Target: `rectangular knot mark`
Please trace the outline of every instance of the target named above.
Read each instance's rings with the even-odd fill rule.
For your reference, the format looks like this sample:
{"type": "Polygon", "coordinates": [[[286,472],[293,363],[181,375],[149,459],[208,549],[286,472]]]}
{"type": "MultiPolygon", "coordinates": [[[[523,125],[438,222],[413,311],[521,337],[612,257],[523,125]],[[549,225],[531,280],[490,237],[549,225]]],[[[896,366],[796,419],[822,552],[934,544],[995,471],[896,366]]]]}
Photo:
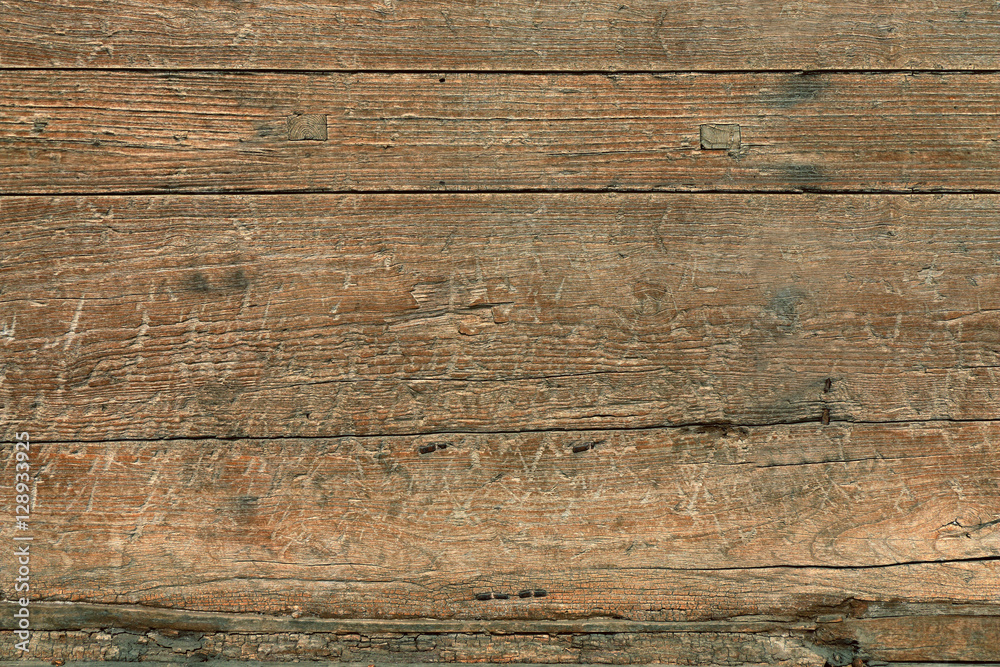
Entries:
{"type": "Polygon", "coordinates": [[[716,150],[739,149],[741,144],[741,133],[739,124],[704,124],[700,126],[700,136],[701,148],[704,150],[716,150]]]}
{"type": "Polygon", "coordinates": [[[287,120],[288,132],[288,141],[294,141],[308,140],[323,141],[328,141],[327,124],[327,116],[324,114],[300,114],[289,116],[287,120]]]}

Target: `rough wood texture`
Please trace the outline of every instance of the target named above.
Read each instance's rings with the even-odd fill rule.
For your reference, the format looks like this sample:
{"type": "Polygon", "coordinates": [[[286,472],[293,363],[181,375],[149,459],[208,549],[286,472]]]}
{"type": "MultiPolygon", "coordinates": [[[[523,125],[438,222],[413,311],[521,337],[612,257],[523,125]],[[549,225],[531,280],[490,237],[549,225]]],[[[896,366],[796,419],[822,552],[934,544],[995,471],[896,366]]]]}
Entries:
{"type": "MultiPolygon", "coordinates": [[[[852,604],[848,614],[828,614],[806,621],[755,618],[701,622],[641,622],[605,619],[570,621],[477,621],[337,619],[296,618],[151,609],[124,605],[60,604],[41,603],[35,607],[38,632],[32,642],[32,656],[49,660],[189,661],[212,667],[243,667],[237,660],[277,660],[255,664],[261,667],[276,667],[292,660],[326,660],[362,667],[377,663],[406,663],[421,667],[444,662],[497,662],[511,665],[618,664],[808,665],[838,667],[861,663],[907,667],[944,667],[915,661],[947,655],[955,661],[995,666],[979,658],[996,654],[996,607],[942,606],[932,611],[929,605],[894,605],[894,618],[873,619],[870,612],[878,606],[852,604]],[[887,664],[880,656],[896,652],[886,634],[908,634],[905,655],[915,660],[887,664]],[[929,629],[938,635],[914,637],[914,629],[929,629]]],[[[14,657],[9,651],[11,632],[0,631],[0,657],[14,657]]],[[[49,663],[18,662],[23,666],[49,667],[49,663]]],[[[12,622],[0,616],[0,627],[9,628],[12,622]]],[[[95,663],[75,662],[78,667],[90,667],[95,663]]]]}
{"type": "Polygon", "coordinates": [[[850,619],[844,622],[823,627],[818,636],[823,640],[867,647],[865,653],[867,658],[911,663],[926,660],[979,663],[1000,661],[1000,617],[974,617],[945,614],[915,618],[850,619]]]}
{"type": "Polygon", "coordinates": [[[759,424],[821,420],[826,409],[832,422],[998,419],[997,379],[1000,315],[1000,197],[958,195],[913,197],[644,194],[414,195],[19,198],[0,199],[4,256],[0,267],[1,423],[43,440],[237,436],[272,437],[359,434],[614,428],[711,423],[759,424]]]}
{"type": "Polygon", "coordinates": [[[294,3],[283,0],[245,0],[208,3],[190,0],[168,2],[76,0],[56,3],[8,0],[0,4],[0,67],[258,68],[400,70],[646,70],[852,69],[1000,69],[1000,16],[993,0],[948,0],[932,3],[909,0],[882,4],[859,0],[798,1],[767,3],[745,0],[718,3],[705,0],[554,3],[496,0],[484,2],[398,2],[294,3]]]}
{"type": "MultiPolygon", "coordinates": [[[[812,649],[804,639],[785,633],[761,636],[724,633],[647,636],[639,635],[494,636],[478,635],[355,634],[338,636],[292,633],[269,635],[258,633],[216,633],[176,635],[98,630],[93,631],[38,632],[33,655],[51,660],[56,659],[177,662],[193,663],[205,667],[247,667],[247,661],[268,660],[281,662],[251,663],[255,667],[285,667],[295,660],[319,660],[361,667],[371,667],[375,664],[417,664],[413,667],[430,667],[444,663],[509,663],[561,665],[582,663],[588,667],[611,664],[662,664],[739,666],[824,667],[824,651],[812,649]]],[[[10,633],[0,633],[0,654],[14,657],[8,648],[10,633]]],[[[84,667],[74,661],[70,667],[84,667]]]]}
{"type": "Polygon", "coordinates": [[[0,189],[6,193],[177,191],[332,191],[570,189],[788,191],[996,191],[1000,182],[1000,75],[870,74],[493,75],[471,74],[334,74],[330,75],[9,71],[0,74],[0,88],[8,92],[0,102],[0,189]],[[738,151],[701,150],[700,127],[705,124],[740,124],[742,141],[738,151]],[[328,141],[288,141],[288,117],[297,113],[328,116],[328,141]]]}
{"type": "MultiPolygon", "coordinates": [[[[300,660],[372,666],[385,663],[650,664],[744,667],[935,667],[1000,661],[1000,38],[999,0],[723,2],[431,2],[289,3],[285,0],[0,0],[0,430],[31,433],[31,651],[16,649],[16,617],[0,613],[0,662],[132,661],[268,667],[300,660]]],[[[4,608],[23,607],[8,586],[21,562],[0,557],[4,608]]],[[[12,440],[0,438],[1,487],[15,478],[12,440]]],[[[0,543],[15,544],[13,523],[0,522],[0,543]]]]}
{"type": "MultiPolygon", "coordinates": [[[[33,556],[34,584],[46,599],[218,611],[380,618],[562,618],[609,616],[641,620],[698,620],[758,614],[821,613],[857,600],[888,599],[906,602],[994,602],[1000,594],[1000,463],[1000,423],[938,424],[653,429],[588,433],[596,447],[574,454],[580,436],[567,433],[213,441],[194,440],[33,445],[37,482],[34,525],[40,549],[33,556]],[[544,590],[544,597],[518,595],[522,590],[544,590]],[[431,442],[437,451],[420,453],[431,442]]],[[[12,475],[13,461],[5,454],[4,474],[12,475]]]]}

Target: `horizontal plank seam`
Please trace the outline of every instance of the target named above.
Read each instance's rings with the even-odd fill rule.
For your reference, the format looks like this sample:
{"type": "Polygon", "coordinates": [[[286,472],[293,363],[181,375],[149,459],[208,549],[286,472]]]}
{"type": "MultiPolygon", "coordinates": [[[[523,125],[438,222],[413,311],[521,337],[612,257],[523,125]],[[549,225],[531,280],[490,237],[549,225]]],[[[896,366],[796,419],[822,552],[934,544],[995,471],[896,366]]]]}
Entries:
{"type": "Polygon", "coordinates": [[[696,74],[725,75],[776,74],[825,75],[830,74],[873,74],[988,75],[1000,73],[1000,69],[955,69],[903,68],[876,69],[856,68],[807,69],[795,68],[729,69],[657,69],[623,70],[505,69],[337,69],[257,68],[143,68],[121,67],[32,67],[6,66],[0,68],[1,72],[112,72],[162,74],[177,73],[211,73],[240,75],[265,74],[308,75],[335,74],[406,74],[439,76],[443,74],[571,76],[677,75],[696,74]]]}
{"type": "MultiPolygon", "coordinates": [[[[586,433],[670,430],[697,428],[763,428],[807,424],[822,424],[822,417],[771,422],[736,422],[726,421],[704,422],[689,422],[628,427],[620,426],[565,428],[560,427],[487,430],[436,430],[390,433],[344,433],[333,435],[277,435],[273,436],[199,435],[175,436],[160,438],[113,438],[97,440],[83,440],[79,439],[61,440],[32,439],[32,444],[39,444],[130,443],[212,440],[223,441],[327,440],[350,438],[398,438],[449,435],[516,435],[530,433],[586,433]]],[[[990,418],[931,418],[922,420],[831,420],[827,426],[840,424],[858,426],[986,423],[1000,423],[1000,419],[990,418]]]]}
{"type": "Polygon", "coordinates": [[[862,570],[881,569],[922,565],[985,562],[995,562],[1000,561],[1000,556],[982,556],[976,557],[930,560],[917,560],[865,565],[835,565],[813,564],[784,564],[745,566],[734,566],[701,568],[697,567],[689,568],[684,568],[665,566],[618,567],[619,570],[656,571],[700,572],[744,571],[757,570],[791,569],[812,570],[862,570]]]}
{"type": "Polygon", "coordinates": [[[0,200],[21,197],[75,198],[82,197],[192,196],[196,197],[245,196],[249,195],[274,196],[326,195],[333,196],[360,195],[402,195],[421,196],[432,195],[441,196],[549,194],[626,194],[731,195],[761,196],[766,195],[889,196],[989,195],[1000,194],[1000,189],[953,189],[945,188],[925,189],[832,189],[805,186],[787,189],[718,189],[644,188],[522,188],[500,189],[481,188],[471,189],[358,189],[344,190],[315,188],[266,190],[262,189],[193,190],[162,188],[158,189],[66,191],[49,192],[37,191],[0,192],[0,200]]]}
{"type": "MultiPolygon", "coordinates": [[[[722,631],[752,633],[766,632],[778,626],[790,629],[813,630],[817,626],[813,623],[782,616],[735,616],[730,618],[704,621],[638,621],[599,615],[574,619],[445,619],[418,617],[404,619],[303,617],[298,619],[264,614],[220,612],[182,609],[130,603],[99,603],[57,600],[32,600],[34,611],[54,614],[64,611],[72,613],[77,610],[118,614],[122,612],[153,613],[164,621],[174,616],[183,623],[197,625],[214,621],[248,623],[247,631],[262,632],[254,625],[263,621],[288,627],[284,630],[303,634],[322,633],[356,633],[361,629],[367,632],[405,631],[405,627],[420,626],[419,633],[436,634],[463,632],[486,632],[492,634],[560,634],[623,632],[673,633],[722,631]],[[315,629],[317,626],[330,626],[326,629],[315,629]]],[[[5,600],[1,603],[16,604],[15,600],[5,600]]]]}

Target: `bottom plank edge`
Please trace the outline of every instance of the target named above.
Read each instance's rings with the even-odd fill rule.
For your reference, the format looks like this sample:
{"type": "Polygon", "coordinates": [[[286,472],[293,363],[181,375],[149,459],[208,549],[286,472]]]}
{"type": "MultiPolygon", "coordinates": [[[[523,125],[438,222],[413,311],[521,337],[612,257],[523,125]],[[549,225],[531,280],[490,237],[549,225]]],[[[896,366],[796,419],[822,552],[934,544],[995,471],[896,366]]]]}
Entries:
{"type": "Polygon", "coordinates": [[[830,614],[807,620],[755,617],[699,622],[642,622],[608,618],[573,621],[330,619],[289,619],[261,616],[161,610],[125,606],[39,603],[33,610],[31,632],[12,630],[8,613],[0,631],[0,661],[84,664],[90,662],[171,662],[209,664],[286,664],[294,662],[357,664],[503,663],[508,664],[668,664],[737,666],[775,664],[791,667],[877,667],[894,664],[989,664],[1000,660],[1000,608],[985,607],[991,615],[934,614],[865,618],[830,614]]]}
{"type": "MultiPolygon", "coordinates": [[[[116,605],[68,602],[31,602],[31,627],[36,630],[63,631],[116,628],[134,630],[168,629],[189,632],[316,633],[347,634],[400,633],[440,634],[453,633],[526,634],[646,633],[709,632],[768,632],[778,628],[815,629],[816,624],[789,616],[744,616],[702,621],[645,621],[600,617],[566,620],[495,619],[375,618],[322,618],[230,613],[149,607],[138,605],[116,605]]],[[[11,612],[0,616],[0,630],[14,630],[18,625],[11,612]]]]}
{"type": "MultiPolygon", "coordinates": [[[[253,667],[287,667],[291,664],[307,662],[318,667],[324,665],[336,665],[340,667],[374,667],[385,664],[406,664],[410,667],[430,667],[442,664],[430,662],[425,663],[361,662],[343,662],[327,660],[265,661],[231,660],[209,660],[205,661],[190,661],[200,667],[245,667],[249,665],[253,667]]],[[[109,661],[94,660],[62,661],[23,659],[25,660],[0,660],[0,666],[35,667],[52,667],[55,663],[61,667],[105,667],[109,661]]],[[[957,667],[961,665],[974,665],[978,667],[1000,667],[1000,662],[886,662],[872,661],[864,664],[868,667],[957,667]]],[[[603,667],[608,663],[531,663],[485,662],[476,664],[489,665],[503,665],[509,667],[553,667],[573,664],[577,667],[603,667]]],[[[686,667],[690,667],[691,663],[630,663],[634,667],[678,667],[682,664],[686,667]]],[[[749,667],[761,663],[727,663],[725,667],[749,667]]],[[[717,666],[702,663],[702,667],[715,667],[717,666]]]]}

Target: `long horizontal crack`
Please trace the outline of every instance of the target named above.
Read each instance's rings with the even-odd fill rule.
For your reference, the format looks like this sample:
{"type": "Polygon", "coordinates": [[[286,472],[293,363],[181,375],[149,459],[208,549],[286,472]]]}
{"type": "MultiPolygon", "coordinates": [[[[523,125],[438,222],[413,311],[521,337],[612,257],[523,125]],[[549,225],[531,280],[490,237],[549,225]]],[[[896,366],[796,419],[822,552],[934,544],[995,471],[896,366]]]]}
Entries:
{"type": "Polygon", "coordinates": [[[983,556],[977,557],[931,560],[918,560],[862,565],[793,564],[781,564],[746,566],[734,566],[699,568],[681,568],[665,566],[654,566],[620,567],[621,570],[673,571],[686,572],[711,572],[765,570],[790,569],[813,570],[867,570],[926,565],[942,565],[962,563],[989,562],[1000,562],[1000,556],[983,556]]]}
{"type": "MultiPolygon", "coordinates": [[[[814,417],[770,422],[749,422],[737,423],[726,421],[704,422],[686,422],[637,426],[602,426],[571,428],[561,427],[510,429],[444,429],[420,431],[373,433],[342,433],[327,435],[285,435],[263,436],[239,435],[198,435],[170,436],[161,438],[139,437],[119,437],[96,440],[84,439],[31,439],[33,444],[64,444],[105,443],[194,441],[211,440],[229,442],[235,441],[326,440],[369,438],[397,438],[458,435],[472,436],[513,435],[540,433],[572,433],[637,432],[661,430],[666,431],[695,428],[718,429],[740,428],[753,429],[808,424],[822,424],[821,418],[814,417]]],[[[939,424],[1000,423],[999,418],[929,418],[921,420],[831,420],[828,426],[840,425],[845,426],[913,425],[939,424]]]]}
{"type": "Polygon", "coordinates": [[[331,74],[358,74],[393,75],[404,74],[437,76],[451,74],[549,76],[612,76],[701,74],[710,75],[796,74],[801,75],[850,75],[923,74],[939,76],[948,75],[991,75],[1000,73],[1000,69],[975,68],[965,69],[893,68],[826,68],[808,69],[798,68],[710,69],[580,69],[576,70],[533,68],[471,69],[448,68],[444,69],[410,68],[367,69],[333,68],[304,69],[300,68],[210,68],[74,67],[30,67],[6,66],[0,68],[0,72],[16,72],[132,73],[172,75],[179,74],[212,74],[238,76],[260,74],[280,74],[309,76],[331,74]]]}
{"type": "MultiPolygon", "coordinates": [[[[450,382],[458,384],[467,383],[508,383],[526,381],[531,381],[614,375],[628,375],[664,372],[662,368],[636,368],[622,371],[597,371],[544,375],[533,375],[487,378],[408,377],[402,383],[419,382],[446,383],[450,382]]],[[[318,386],[334,384],[355,384],[368,381],[368,379],[338,378],[311,382],[306,382],[247,389],[241,393],[249,394],[311,386],[318,386]]]]}
{"type": "MultiPolygon", "coordinates": [[[[797,629],[813,629],[813,624],[786,617],[759,616],[699,621],[638,621],[603,615],[588,616],[572,619],[542,620],[516,619],[354,618],[329,618],[276,616],[264,614],[217,612],[160,607],[148,605],[58,601],[39,601],[31,603],[39,628],[69,629],[73,627],[170,627],[178,630],[239,632],[354,633],[417,632],[424,634],[460,633],[531,634],[562,634],[600,632],[761,632],[776,628],[797,629]],[[84,626],[72,620],[84,620],[84,626]]],[[[7,629],[12,623],[6,615],[0,618],[0,629],[7,629]]],[[[3,600],[3,604],[15,604],[14,600],[3,600]]]]}
{"type": "Polygon", "coordinates": [[[128,190],[73,190],[0,192],[0,199],[22,197],[77,198],[84,197],[191,196],[296,195],[414,195],[456,196],[469,195],[574,194],[663,194],[704,195],[814,195],[863,196],[886,195],[911,196],[968,195],[1000,195],[1000,188],[949,188],[841,189],[802,185],[783,188],[732,188],[634,187],[530,188],[485,188],[454,185],[433,189],[424,188],[402,189],[337,189],[327,188],[277,189],[243,188],[209,189],[187,189],[183,187],[169,187],[128,190]]]}

